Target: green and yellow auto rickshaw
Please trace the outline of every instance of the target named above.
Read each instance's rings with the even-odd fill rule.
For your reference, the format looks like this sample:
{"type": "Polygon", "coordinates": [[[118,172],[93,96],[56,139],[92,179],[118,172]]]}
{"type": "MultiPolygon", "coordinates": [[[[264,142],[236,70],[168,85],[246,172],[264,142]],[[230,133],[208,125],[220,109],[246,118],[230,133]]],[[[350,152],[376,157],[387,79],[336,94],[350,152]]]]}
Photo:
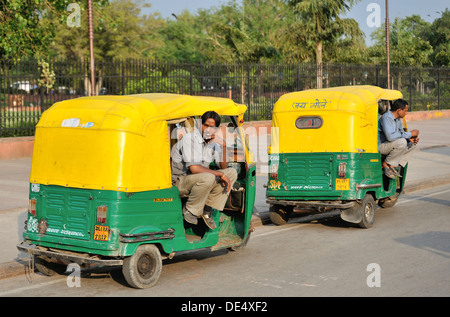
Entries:
{"type": "Polygon", "coordinates": [[[400,92],[372,86],[350,86],[324,89],[315,89],[285,94],[274,104],[272,124],[271,145],[269,149],[269,172],[266,194],[270,217],[273,223],[280,225],[285,224],[292,215],[308,216],[304,219],[316,219],[340,215],[342,219],[365,228],[372,226],[375,217],[376,201],[382,207],[393,206],[404,186],[406,175],[406,168],[401,170],[402,178],[390,179],[382,173],[382,158],[378,150],[378,134],[377,130],[379,114],[379,109],[386,109],[386,104],[403,96],[400,92]]]}
{"type": "Polygon", "coordinates": [[[75,263],[81,266],[121,266],[126,280],[131,286],[138,288],[150,287],[157,282],[162,268],[162,259],[171,258],[180,251],[208,248],[215,250],[223,248],[236,249],[245,246],[249,238],[251,219],[255,197],[255,163],[250,161],[251,157],[242,126],[246,106],[235,104],[231,99],[168,94],[140,94],[142,95],[86,97],[59,102],[43,113],[36,129],[30,179],[29,208],[23,242],[18,245],[18,249],[33,255],[37,269],[48,276],[68,264],[75,263]],[[187,224],[183,219],[182,207],[187,197],[181,197],[177,187],[172,185],[170,149],[182,135],[181,131],[192,130],[196,119],[208,110],[216,111],[229,125],[222,130],[228,131],[227,149],[233,158],[229,165],[237,170],[238,179],[231,190],[228,201],[223,211],[214,210],[212,215],[218,229],[211,230],[202,222],[195,226],[187,224]]]}

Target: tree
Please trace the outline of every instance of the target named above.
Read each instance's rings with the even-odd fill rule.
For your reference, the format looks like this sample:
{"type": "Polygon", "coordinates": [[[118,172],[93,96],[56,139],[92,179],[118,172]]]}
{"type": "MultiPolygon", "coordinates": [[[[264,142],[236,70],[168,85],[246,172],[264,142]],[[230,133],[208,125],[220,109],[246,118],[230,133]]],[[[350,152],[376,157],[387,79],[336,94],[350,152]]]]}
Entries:
{"type": "Polygon", "coordinates": [[[210,59],[217,62],[229,62],[254,63],[271,60],[279,60],[281,57],[276,45],[280,29],[284,16],[285,4],[280,0],[243,0],[242,5],[234,0],[210,12],[211,17],[205,25],[205,31],[207,35],[207,44],[210,48],[207,52],[210,59]]]}
{"type": "Polygon", "coordinates": [[[428,40],[433,47],[433,52],[430,57],[432,61],[434,66],[450,66],[450,27],[449,29],[450,21],[450,12],[447,8],[442,14],[441,17],[433,21],[432,25],[430,27],[430,31],[427,37],[428,40]]]}
{"type": "MultiPolygon", "coordinates": [[[[163,40],[157,32],[166,23],[160,17],[158,13],[153,14],[149,16],[141,14],[141,8],[151,7],[148,5],[142,4],[142,0],[113,0],[109,3],[102,6],[97,6],[94,10],[94,53],[96,60],[107,60],[115,58],[151,58],[155,57],[155,52],[164,45],[163,40]]],[[[75,27],[71,28],[64,24],[60,25],[56,30],[56,37],[51,46],[53,55],[59,57],[81,59],[89,57],[89,46],[87,18],[87,9],[82,5],[82,10],[81,27],[75,27]]]]}
{"type": "Polygon", "coordinates": [[[159,48],[156,53],[157,58],[161,60],[175,60],[179,62],[201,62],[207,60],[203,47],[206,40],[206,36],[204,30],[204,25],[207,25],[211,15],[205,10],[199,10],[197,17],[186,10],[180,14],[176,15],[172,18],[167,19],[166,23],[158,31],[164,43],[164,45],[159,48]]]}
{"type": "Polygon", "coordinates": [[[14,57],[19,56],[45,55],[49,45],[53,38],[55,25],[64,21],[68,14],[66,10],[67,4],[65,0],[46,1],[44,0],[26,1],[20,0],[2,0],[0,3],[0,56],[14,57]],[[52,20],[44,19],[51,15],[58,18],[52,20]]]}
{"type": "Polygon", "coordinates": [[[322,75],[323,49],[324,45],[333,45],[337,40],[343,36],[358,36],[362,34],[357,23],[354,19],[341,19],[340,16],[350,10],[351,6],[360,1],[358,0],[288,0],[288,2],[298,17],[298,22],[303,30],[306,43],[309,47],[315,50],[316,63],[317,67],[317,88],[322,88],[322,75]]]}
{"type": "Polygon", "coordinates": [[[364,38],[362,36],[352,37],[353,38],[348,37],[340,39],[333,45],[326,48],[324,53],[328,62],[338,64],[366,64],[370,62],[370,57],[368,51],[366,47],[364,38]]]}
{"type": "MultiPolygon", "coordinates": [[[[417,15],[414,15],[403,19],[395,18],[394,22],[390,24],[390,61],[392,65],[399,66],[419,66],[431,65],[430,55],[432,54],[433,49],[426,37],[426,35],[429,31],[430,24],[417,15]]],[[[372,33],[372,38],[376,42],[371,49],[371,53],[376,63],[386,63],[385,31],[385,27],[381,27],[372,33]]]]}

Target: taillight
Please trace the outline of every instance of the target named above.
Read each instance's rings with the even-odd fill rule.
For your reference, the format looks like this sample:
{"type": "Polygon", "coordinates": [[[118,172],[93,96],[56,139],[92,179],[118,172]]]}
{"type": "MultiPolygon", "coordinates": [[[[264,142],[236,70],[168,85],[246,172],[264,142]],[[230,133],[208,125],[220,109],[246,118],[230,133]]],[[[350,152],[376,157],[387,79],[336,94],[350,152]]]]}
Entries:
{"type": "Polygon", "coordinates": [[[339,163],[338,172],[339,179],[340,178],[346,178],[346,167],[347,163],[343,162],[341,163],[339,163]]]}
{"type": "Polygon", "coordinates": [[[270,167],[270,177],[273,179],[278,179],[278,166],[279,168],[278,164],[272,164],[270,167]]]}
{"type": "Polygon", "coordinates": [[[100,223],[106,223],[107,215],[107,211],[108,207],[106,205],[102,205],[97,207],[97,222],[100,223]]]}
{"type": "Polygon", "coordinates": [[[28,212],[33,216],[35,217],[36,215],[36,207],[37,199],[35,198],[33,198],[29,200],[28,212]]]}

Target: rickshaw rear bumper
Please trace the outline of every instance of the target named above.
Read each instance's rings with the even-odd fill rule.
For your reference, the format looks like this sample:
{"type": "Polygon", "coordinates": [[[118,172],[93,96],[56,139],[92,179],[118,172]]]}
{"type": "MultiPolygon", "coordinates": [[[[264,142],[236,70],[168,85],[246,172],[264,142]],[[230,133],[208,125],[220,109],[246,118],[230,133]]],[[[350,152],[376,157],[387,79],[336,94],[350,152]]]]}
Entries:
{"type": "Polygon", "coordinates": [[[321,209],[325,208],[330,209],[348,209],[353,207],[355,203],[354,201],[349,202],[333,201],[310,201],[288,200],[281,200],[267,199],[266,202],[271,205],[275,205],[292,206],[302,208],[314,208],[321,209]]]}
{"type": "Polygon", "coordinates": [[[17,250],[25,252],[31,255],[43,256],[55,261],[66,263],[88,264],[92,265],[111,266],[116,266],[123,265],[123,260],[119,259],[103,259],[96,256],[90,256],[86,254],[77,254],[73,252],[68,253],[62,250],[60,252],[48,249],[47,248],[43,249],[35,245],[30,245],[23,241],[17,245],[17,250]]]}

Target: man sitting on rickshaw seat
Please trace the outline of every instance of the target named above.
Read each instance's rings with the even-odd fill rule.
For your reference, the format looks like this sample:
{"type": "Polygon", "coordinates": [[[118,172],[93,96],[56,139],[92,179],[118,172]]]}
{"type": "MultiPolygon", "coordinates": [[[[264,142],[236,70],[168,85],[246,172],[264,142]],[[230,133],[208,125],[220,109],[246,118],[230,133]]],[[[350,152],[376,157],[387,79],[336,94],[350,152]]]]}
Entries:
{"type": "Polygon", "coordinates": [[[226,150],[224,141],[216,133],[221,121],[220,115],[213,111],[208,111],[203,114],[201,118],[201,126],[186,134],[176,143],[171,152],[172,162],[172,182],[179,190],[181,195],[188,195],[188,199],[183,209],[183,215],[186,222],[193,224],[198,224],[198,218],[202,217],[209,228],[215,229],[216,225],[211,215],[212,209],[223,210],[229,194],[233,185],[237,178],[237,173],[235,169],[229,168],[226,158],[226,150]],[[213,160],[221,169],[213,170],[208,167],[213,160]]]}
{"type": "Polygon", "coordinates": [[[379,120],[378,128],[380,145],[379,143],[378,149],[381,154],[386,156],[385,160],[382,163],[383,171],[386,176],[393,179],[397,176],[401,177],[397,167],[401,166],[405,166],[408,160],[409,155],[414,151],[419,140],[419,130],[413,130],[409,132],[405,132],[403,127],[402,120],[406,115],[408,110],[408,103],[402,99],[397,99],[392,105],[390,111],[386,111],[379,120]]]}

